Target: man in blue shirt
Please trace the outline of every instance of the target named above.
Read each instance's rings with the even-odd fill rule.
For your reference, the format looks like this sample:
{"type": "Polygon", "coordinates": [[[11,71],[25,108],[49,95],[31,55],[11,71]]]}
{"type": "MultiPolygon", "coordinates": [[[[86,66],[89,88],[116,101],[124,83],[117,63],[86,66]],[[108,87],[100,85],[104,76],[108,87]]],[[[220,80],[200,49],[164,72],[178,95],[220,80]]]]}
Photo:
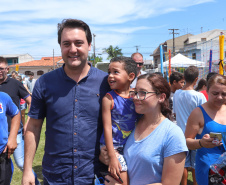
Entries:
{"type": "Polygon", "coordinates": [[[9,95],[5,94],[7,93],[0,92],[0,184],[10,184],[11,177],[12,175],[11,162],[10,155],[13,154],[17,146],[17,141],[16,141],[19,128],[20,124],[20,115],[19,111],[17,107],[13,102],[9,95]],[[7,115],[11,117],[11,122],[10,133],[8,137],[8,128],[7,115]]]}
{"type": "Polygon", "coordinates": [[[99,162],[98,158],[99,152],[99,142],[102,129],[101,106],[102,98],[110,89],[107,80],[107,73],[93,67],[87,60],[88,52],[91,48],[92,35],[88,25],[82,21],[74,19],[67,19],[58,24],[58,42],[60,45],[63,59],[65,64],[60,68],[41,76],[36,82],[33,92],[31,108],[29,113],[30,119],[25,136],[25,161],[22,185],[34,184],[34,176],[32,172],[32,163],[39,140],[42,124],[45,117],[46,119],[46,129],[45,152],[43,159],[43,168],[44,184],[63,184],[68,185],[72,184],[79,185],[93,184],[94,178],[94,174],[99,170],[99,162]]]}

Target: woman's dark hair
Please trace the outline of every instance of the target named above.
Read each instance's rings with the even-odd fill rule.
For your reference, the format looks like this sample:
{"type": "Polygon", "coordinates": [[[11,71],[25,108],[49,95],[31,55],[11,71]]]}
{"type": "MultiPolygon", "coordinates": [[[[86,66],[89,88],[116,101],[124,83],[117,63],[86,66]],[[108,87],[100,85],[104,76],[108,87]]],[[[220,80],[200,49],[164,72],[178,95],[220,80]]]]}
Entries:
{"type": "Polygon", "coordinates": [[[158,74],[152,73],[153,74],[148,74],[142,75],[138,77],[138,80],[143,79],[147,79],[148,81],[151,85],[153,89],[157,94],[162,94],[163,92],[166,96],[166,97],[163,103],[159,104],[161,105],[161,113],[166,117],[171,120],[172,120],[172,112],[169,106],[169,100],[170,94],[171,92],[170,87],[168,83],[162,76],[158,74]]]}

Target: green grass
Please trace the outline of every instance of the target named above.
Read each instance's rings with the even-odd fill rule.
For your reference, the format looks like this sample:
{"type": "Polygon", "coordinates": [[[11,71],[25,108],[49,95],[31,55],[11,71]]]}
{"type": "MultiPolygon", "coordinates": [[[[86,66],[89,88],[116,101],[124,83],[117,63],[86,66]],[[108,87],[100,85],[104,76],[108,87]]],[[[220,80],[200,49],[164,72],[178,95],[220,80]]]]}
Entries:
{"type": "MultiPolygon", "coordinates": [[[[41,184],[43,184],[42,171],[42,159],[44,154],[44,150],[45,136],[46,125],[45,120],[42,127],[38,149],[37,149],[33,164],[33,169],[36,173],[41,184]]],[[[21,184],[22,177],[22,173],[18,167],[16,165],[12,156],[10,157],[12,158],[14,165],[14,171],[12,180],[11,185],[16,185],[21,184]]]]}
{"type": "MultiPolygon", "coordinates": [[[[42,160],[44,153],[45,135],[46,125],[45,120],[42,127],[42,129],[39,144],[38,149],[37,149],[33,164],[33,169],[36,173],[38,176],[39,181],[43,184],[42,171],[42,160]]],[[[13,161],[14,165],[14,171],[12,180],[11,185],[16,185],[21,184],[22,177],[22,173],[16,165],[14,161],[13,157],[11,157],[13,161]]],[[[193,183],[191,172],[189,170],[188,175],[188,185],[192,185],[193,183]]]]}

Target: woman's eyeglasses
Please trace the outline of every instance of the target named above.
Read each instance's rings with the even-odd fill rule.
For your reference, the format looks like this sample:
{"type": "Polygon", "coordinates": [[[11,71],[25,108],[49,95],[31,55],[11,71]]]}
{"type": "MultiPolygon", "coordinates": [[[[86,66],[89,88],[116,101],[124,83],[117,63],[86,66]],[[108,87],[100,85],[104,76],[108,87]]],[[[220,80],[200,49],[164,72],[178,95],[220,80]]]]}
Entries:
{"type": "Polygon", "coordinates": [[[133,97],[137,96],[137,99],[140,100],[145,100],[146,99],[146,95],[150,93],[157,94],[157,92],[153,92],[139,91],[130,91],[129,94],[130,98],[135,98],[133,97]]]}

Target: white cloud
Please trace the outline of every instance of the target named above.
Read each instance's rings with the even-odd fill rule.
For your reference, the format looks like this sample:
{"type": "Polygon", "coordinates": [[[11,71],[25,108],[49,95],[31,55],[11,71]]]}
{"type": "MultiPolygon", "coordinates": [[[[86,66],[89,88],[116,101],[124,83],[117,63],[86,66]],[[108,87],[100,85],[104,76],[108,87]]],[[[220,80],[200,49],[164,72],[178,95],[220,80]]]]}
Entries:
{"type": "Polygon", "coordinates": [[[178,11],[190,6],[208,2],[211,2],[215,0],[170,0],[172,1],[164,0],[161,1],[157,0],[142,0],[144,1],[136,0],[94,0],[85,0],[81,1],[75,0],[67,0],[63,1],[59,0],[50,0],[46,1],[42,0],[29,0],[31,1],[23,0],[20,1],[16,0],[9,1],[5,0],[1,3],[0,9],[0,13],[3,13],[0,17],[0,21],[20,21],[40,19],[47,20],[49,19],[76,18],[87,20],[88,23],[93,24],[115,24],[122,23],[136,19],[140,19],[145,18],[152,17],[174,11],[178,11]]]}
{"type": "Polygon", "coordinates": [[[52,49],[55,49],[56,55],[60,55],[60,50],[57,41],[57,23],[65,18],[73,18],[82,19],[90,25],[92,32],[97,34],[95,40],[97,49],[107,47],[110,45],[122,45],[132,39],[131,33],[142,30],[148,30],[161,28],[167,25],[161,25],[153,27],[145,26],[141,23],[138,25],[129,26],[128,23],[138,20],[153,17],[175,11],[181,11],[190,6],[208,2],[212,2],[215,0],[161,0],[163,1],[155,0],[88,0],[50,0],[46,1],[42,0],[1,0],[0,11],[0,50],[1,54],[26,53],[39,57],[44,56],[52,56],[52,49]]]}

